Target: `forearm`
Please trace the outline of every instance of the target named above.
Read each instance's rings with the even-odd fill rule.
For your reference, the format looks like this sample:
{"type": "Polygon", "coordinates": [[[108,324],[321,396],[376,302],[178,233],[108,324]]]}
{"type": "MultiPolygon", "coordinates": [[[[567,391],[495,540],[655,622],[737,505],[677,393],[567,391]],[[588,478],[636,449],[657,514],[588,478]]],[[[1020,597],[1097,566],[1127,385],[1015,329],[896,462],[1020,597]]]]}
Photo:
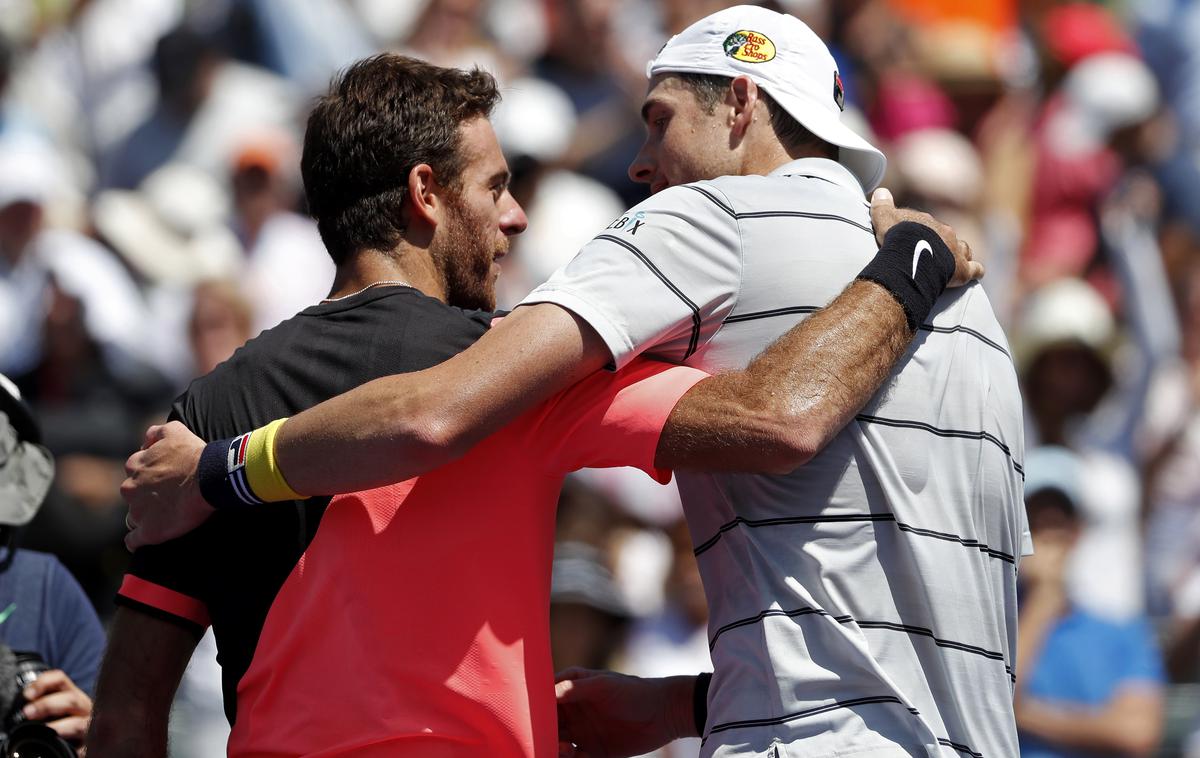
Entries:
{"type": "Polygon", "coordinates": [[[724,374],[702,382],[680,400],[663,430],[655,465],[671,468],[787,473],[801,466],[826,445],[880,387],[956,271],[956,256],[926,225],[905,222],[890,229],[879,252],[852,283],[825,308],[794,327],[753,360],[745,370],[724,374]]]}
{"type": "Polygon", "coordinates": [[[195,634],[173,624],[124,608],[118,608],[99,677],[93,715],[86,743],[89,758],[156,758],[167,755],[167,736],[170,710],[181,678],[197,642],[195,634]]]}
{"type": "Polygon", "coordinates": [[[904,311],[889,292],[874,282],[855,280],[831,304],[782,336],[742,371],[724,373],[702,381],[678,403],[664,429],[657,465],[669,468],[787,472],[799,467],[826,445],[878,389],[905,350],[911,338],[904,311]]]}
{"type": "Polygon", "coordinates": [[[589,325],[554,304],[519,308],[470,349],[440,365],[421,372],[378,379],[293,417],[281,428],[275,444],[278,465],[289,486],[306,495],[331,494],[361,490],[408,479],[451,461],[524,411],[604,365],[610,358],[607,348],[589,325]]]}
{"type": "Polygon", "coordinates": [[[1025,686],[1051,629],[1064,612],[1065,604],[1061,591],[1040,591],[1033,588],[1019,610],[1016,656],[1016,690],[1019,694],[1025,686]]]}
{"type": "Polygon", "coordinates": [[[1019,701],[1017,709],[1017,726],[1026,733],[1062,748],[1119,754],[1139,758],[1153,754],[1161,738],[1162,724],[1162,695],[1148,691],[1129,691],[1117,694],[1103,709],[1075,709],[1038,702],[1019,701]]]}

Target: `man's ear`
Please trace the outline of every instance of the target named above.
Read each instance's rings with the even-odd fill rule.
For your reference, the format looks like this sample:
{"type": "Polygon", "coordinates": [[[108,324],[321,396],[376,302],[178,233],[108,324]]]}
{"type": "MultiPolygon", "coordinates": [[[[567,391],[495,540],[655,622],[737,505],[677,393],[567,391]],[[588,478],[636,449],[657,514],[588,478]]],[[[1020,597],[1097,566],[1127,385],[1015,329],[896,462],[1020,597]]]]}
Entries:
{"type": "Polygon", "coordinates": [[[730,109],[731,126],[732,132],[731,137],[735,140],[740,140],[753,122],[757,112],[757,105],[759,101],[759,90],[756,84],[749,76],[741,75],[731,81],[726,97],[726,104],[730,109]]]}
{"type": "Polygon", "coordinates": [[[440,221],[444,205],[443,188],[436,180],[432,167],[422,162],[411,169],[408,176],[408,198],[412,216],[410,222],[424,224],[435,228],[440,221]]]}

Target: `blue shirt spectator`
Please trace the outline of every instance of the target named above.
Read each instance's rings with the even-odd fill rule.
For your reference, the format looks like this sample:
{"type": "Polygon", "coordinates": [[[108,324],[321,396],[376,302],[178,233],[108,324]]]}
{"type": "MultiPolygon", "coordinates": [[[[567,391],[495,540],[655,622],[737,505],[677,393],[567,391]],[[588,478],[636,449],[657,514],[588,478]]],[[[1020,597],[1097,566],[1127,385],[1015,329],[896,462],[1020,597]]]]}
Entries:
{"type": "Polygon", "coordinates": [[[33,551],[17,550],[12,563],[0,576],[0,642],[17,651],[38,653],[52,669],[62,669],[80,689],[93,697],[100,662],[105,644],[105,635],[95,611],[76,580],[54,556],[33,551]]]}
{"type": "MultiPolygon", "coordinates": [[[[1041,701],[1053,705],[1102,707],[1123,688],[1143,686],[1158,690],[1165,682],[1164,669],[1152,630],[1144,620],[1115,623],[1075,608],[1058,621],[1049,634],[1029,676],[1025,693],[1041,701]]],[[[1020,744],[1022,758],[1081,758],[1097,755],[1093,752],[1063,749],[1022,733],[1020,744]]]]}

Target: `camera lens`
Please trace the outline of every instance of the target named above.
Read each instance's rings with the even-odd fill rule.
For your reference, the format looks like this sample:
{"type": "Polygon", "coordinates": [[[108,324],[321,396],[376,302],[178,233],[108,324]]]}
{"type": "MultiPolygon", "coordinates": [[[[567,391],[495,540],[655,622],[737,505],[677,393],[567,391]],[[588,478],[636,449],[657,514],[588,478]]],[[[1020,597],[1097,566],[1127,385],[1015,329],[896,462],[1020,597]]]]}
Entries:
{"type": "Polygon", "coordinates": [[[37,653],[14,651],[19,688],[22,689],[30,684],[41,674],[49,670],[49,666],[37,653]]]}
{"type": "Polygon", "coordinates": [[[77,758],[74,750],[68,745],[49,727],[44,724],[35,722],[27,722],[18,726],[10,733],[4,758],[77,758]]]}

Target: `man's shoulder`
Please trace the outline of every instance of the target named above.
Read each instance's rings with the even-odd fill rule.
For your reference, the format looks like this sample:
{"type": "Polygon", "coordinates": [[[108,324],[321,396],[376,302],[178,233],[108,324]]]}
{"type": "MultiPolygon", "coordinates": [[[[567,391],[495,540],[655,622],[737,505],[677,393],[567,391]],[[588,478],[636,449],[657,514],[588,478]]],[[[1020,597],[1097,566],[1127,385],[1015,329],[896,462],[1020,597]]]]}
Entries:
{"type": "Polygon", "coordinates": [[[55,555],[26,549],[16,549],[12,563],[4,573],[8,580],[15,581],[23,592],[38,593],[44,592],[43,588],[50,587],[51,594],[57,594],[55,587],[61,588],[66,583],[79,584],[55,555]]]}
{"type": "Polygon", "coordinates": [[[869,218],[870,207],[860,191],[829,180],[820,176],[797,173],[762,175],[729,175],[685,185],[723,197],[738,216],[744,213],[759,214],[772,211],[805,211],[846,216],[860,222],[869,218]]]}
{"type": "Polygon", "coordinates": [[[176,402],[175,410],[194,431],[195,416],[209,416],[214,409],[225,409],[241,398],[262,413],[290,414],[379,376],[418,370],[437,364],[468,347],[489,328],[493,313],[455,308],[408,287],[382,289],[350,302],[325,303],[310,307],[253,338],[207,374],[194,380],[176,402]]]}
{"type": "Polygon", "coordinates": [[[19,548],[15,552],[12,564],[7,571],[20,572],[25,579],[36,576],[45,577],[68,573],[66,569],[55,555],[23,548],[19,548]]]}

